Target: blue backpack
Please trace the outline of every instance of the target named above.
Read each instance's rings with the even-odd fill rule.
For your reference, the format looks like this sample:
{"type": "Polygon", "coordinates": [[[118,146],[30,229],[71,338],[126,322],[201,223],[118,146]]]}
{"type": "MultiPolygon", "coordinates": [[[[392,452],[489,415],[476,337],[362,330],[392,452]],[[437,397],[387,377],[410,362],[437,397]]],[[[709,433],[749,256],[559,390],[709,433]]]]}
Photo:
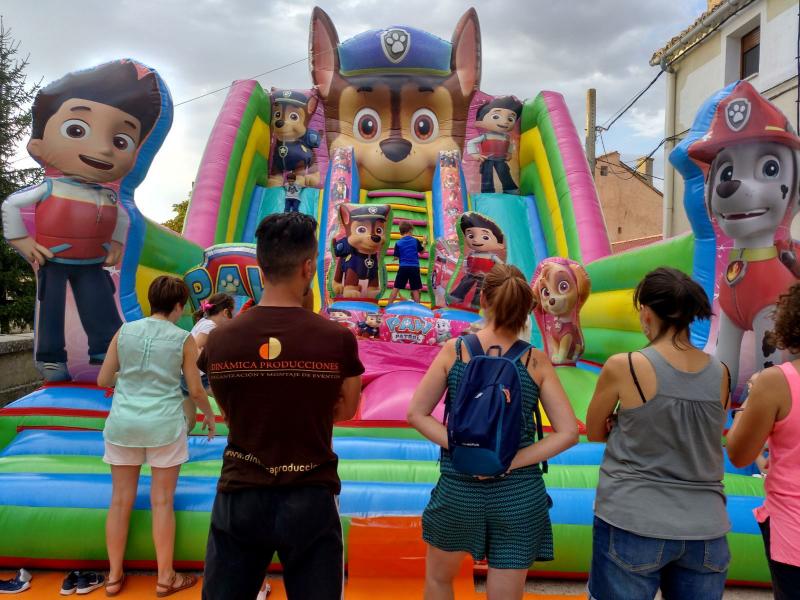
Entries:
{"type": "MultiPolygon", "coordinates": [[[[489,350],[497,349],[497,356],[484,353],[477,335],[471,334],[459,339],[455,349],[460,352],[461,339],[465,343],[471,357],[459,384],[454,398],[446,407],[446,412],[449,452],[453,466],[457,471],[476,476],[499,476],[506,473],[520,445],[522,420],[522,395],[520,377],[516,363],[532,346],[522,341],[515,342],[505,355],[500,356],[500,346],[491,346],[489,350]]],[[[535,416],[539,440],[542,435],[537,401],[535,416]]]]}

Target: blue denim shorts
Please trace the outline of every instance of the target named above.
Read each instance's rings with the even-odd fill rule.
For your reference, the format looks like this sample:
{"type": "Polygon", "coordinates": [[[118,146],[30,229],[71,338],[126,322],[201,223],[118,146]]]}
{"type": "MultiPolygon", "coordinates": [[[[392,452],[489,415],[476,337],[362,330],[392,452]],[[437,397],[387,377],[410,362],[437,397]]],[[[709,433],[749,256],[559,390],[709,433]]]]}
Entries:
{"type": "Polygon", "coordinates": [[[588,588],[592,600],[652,600],[660,588],[665,600],[693,599],[722,600],[730,555],[726,537],[704,540],[672,540],[644,537],[613,526],[595,516],[593,531],[593,554],[588,588]]]}

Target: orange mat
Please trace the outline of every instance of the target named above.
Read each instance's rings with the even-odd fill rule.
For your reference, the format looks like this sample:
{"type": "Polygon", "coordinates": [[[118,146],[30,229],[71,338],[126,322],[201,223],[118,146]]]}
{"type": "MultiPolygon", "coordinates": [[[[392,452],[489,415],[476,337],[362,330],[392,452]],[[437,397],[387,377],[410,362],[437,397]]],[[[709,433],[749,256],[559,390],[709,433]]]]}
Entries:
{"type": "MultiPolygon", "coordinates": [[[[347,600],[370,600],[388,598],[395,600],[422,599],[422,580],[411,578],[371,578],[371,586],[367,586],[364,581],[356,582],[355,587],[349,581],[344,595],[347,600]]],[[[34,577],[31,588],[17,596],[22,600],[60,600],[65,598],[59,594],[60,585],[65,574],[60,572],[33,572],[34,577]]],[[[124,592],[117,597],[121,600],[136,600],[155,598],[156,577],[152,575],[134,575],[127,578],[124,592]]],[[[458,600],[467,599],[485,599],[485,594],[475,593],[470,580],[469,585],[457,588],[455,596],[458,600]]],[[[286,600],[286,594],[281,580],[273,578],[269,580],[273,589],[268,600],[286,600]]],[[[200,600],[202,581],[193,588],[174,595],[175,600],[200,600]]],[[[572,600],[585,596],[547,595],[525,594],[525,600],[572,600]]],[[[87,596],[91,598],[105,598],[103,590],[98,589],[87,596]]],[[[0,578],[13,578],[13,573],[3,573],[0,578]]]]}

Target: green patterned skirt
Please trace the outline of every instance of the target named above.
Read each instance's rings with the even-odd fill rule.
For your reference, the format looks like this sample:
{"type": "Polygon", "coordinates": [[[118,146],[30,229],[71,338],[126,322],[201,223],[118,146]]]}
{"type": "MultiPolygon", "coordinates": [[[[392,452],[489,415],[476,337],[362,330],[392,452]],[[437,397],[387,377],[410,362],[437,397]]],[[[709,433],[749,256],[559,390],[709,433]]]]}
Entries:
{"type": "Polygon", "coordinates": [[[501,569],[527,569],[536,561],[553,561],[552,529],[549,514],[552,502],[547,494],[539,466],[517,469],[505,478],[494,480],[479,480],[469,477],[443,473],[432,492],[430,501],[422,515],[423,540],[439,550],[469,552],[475,560],[487,559],[490,567],[501,569]]]}

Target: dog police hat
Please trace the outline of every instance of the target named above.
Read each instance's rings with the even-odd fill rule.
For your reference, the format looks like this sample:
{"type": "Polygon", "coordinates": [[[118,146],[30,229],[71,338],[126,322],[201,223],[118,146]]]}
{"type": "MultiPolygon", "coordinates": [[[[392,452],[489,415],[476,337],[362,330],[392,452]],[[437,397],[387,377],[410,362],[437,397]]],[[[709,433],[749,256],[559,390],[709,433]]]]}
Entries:
{"type": "Polygon", "coordinates": [[[390,207],[386,205],[349,205],[349,215],[351,220],[386,220],[390,210],[390,207]]]}
{"type": "Polygon", "coordinates": [[[282,90],[278,89],[271,92],[273,104],[289,104],[302,107],[306,107],[308,103],[308,97],[303,93],[287,89],[282,90]]]}
{"type": "Polygon", "coordinates": [[[440,76],[447,76],[451,73],[450,64],[453,44],[427,32],[410,26],[391,26],[385,29],[366,31],[339,44],[338,53],[340,64],[340,73],[345,76],[372,73],[388,73],[401,71],[440,76]]]}
{"type": "Polygon", "coordinates": [[[688,151],[690,158],[702,168],[711,164],[715,157],[724,147],[751,142],[773,142],[791,147],[796,150],[800,150],[800,139],[793,130],[786,116],[773,104],[760,95],[749,82],[743,81],[736,85],[728,96],[718,104],[709,129],[706,135],[690,145],[688,151]]]}

